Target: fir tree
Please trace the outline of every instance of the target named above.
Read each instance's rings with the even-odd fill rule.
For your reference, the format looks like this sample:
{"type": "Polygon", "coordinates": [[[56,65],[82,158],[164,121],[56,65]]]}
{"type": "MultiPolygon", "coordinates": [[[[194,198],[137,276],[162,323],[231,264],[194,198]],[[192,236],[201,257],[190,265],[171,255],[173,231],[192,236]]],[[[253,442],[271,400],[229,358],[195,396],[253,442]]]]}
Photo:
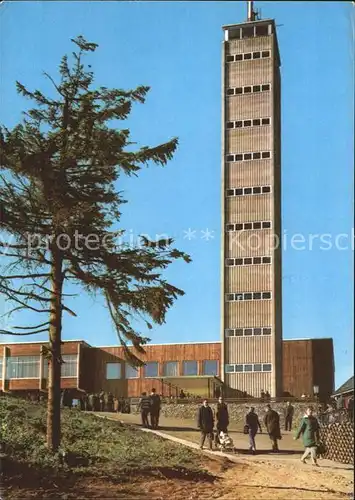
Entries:
{"type": "Polygon", "coordinates": [[[12,129],[0,128],[1,155],[0,162],[0,198],[2,209],[0,227],[10,238],[10,242],[0,242],[0,253],[8,258],[8,267],[0,277],[0,293],[15,304],[14,312],[26,309],[43,314],[48,319],[34,326],[13,327],[11,331],[1,330],[2,334],[27,335],[48,331],[49,341],[46,353],[49,362],[47,445],[55,452],[60,444],[60,382],[61,372],[62,312],[76,315],[65,303],[64,286],[70,282],[81,285],[87,292],[102,294],[128,361],[134,365],[142,364],[139,355],[144,352],[144,345],[149,339],[132,327],[132,320],[138,317],[145,322],[148,329],[152,328],[151,321],[161,325],[165,320],[166,312],[183,292],[166,281],[162,272],[176,259],[190,260],[188,255],[172,247],[173,240],[156,241],[143,237],[135,247],[122,243],[123,230],[115,230],[121,214],[121,205],[127,201],[117,189],[117,182],[122,175],[137,175],[142,167],[151,163],[163,166],[172,158],[178,143],[176,138],[155,147],[143,147],[133,150],[128,128],[112,128],[112,120],[126,120],[134,103],[144,103],[149,87],[140,86],[133,90],[93,88],[94,73],[82,63],[85,55],[96,50],[97,46],[80,36],[72,41],[76,47],[71,65],[67,56],[63,56],[59,69],[60,77],[58,83],[50,75],[44,74],[52,82],[55,97],[48,97],[38,90],[30,91],[17,81],[17,92],[35,103],[34,107],[25,113],[23,121],[12,129]]]}

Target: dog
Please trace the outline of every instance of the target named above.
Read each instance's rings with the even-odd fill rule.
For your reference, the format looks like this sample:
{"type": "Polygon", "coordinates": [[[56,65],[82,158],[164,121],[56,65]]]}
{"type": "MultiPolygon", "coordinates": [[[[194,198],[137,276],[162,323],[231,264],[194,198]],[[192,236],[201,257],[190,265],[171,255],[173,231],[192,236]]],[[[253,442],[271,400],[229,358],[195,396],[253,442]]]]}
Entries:
{"type": "Polygon", "coordinates": [[[230,451],[234,451],[234,444],[232,438],[226,433],[222,431],[221,431],[219,435],[219,447],[221,451],[225,451],[229,450],[230,451]]]}
{"type": "Polygon", "coordinates": [[[316,453],[317,459],[323,459],[325,457],[326,449],[323,443],[318,443],[316,453]]]}

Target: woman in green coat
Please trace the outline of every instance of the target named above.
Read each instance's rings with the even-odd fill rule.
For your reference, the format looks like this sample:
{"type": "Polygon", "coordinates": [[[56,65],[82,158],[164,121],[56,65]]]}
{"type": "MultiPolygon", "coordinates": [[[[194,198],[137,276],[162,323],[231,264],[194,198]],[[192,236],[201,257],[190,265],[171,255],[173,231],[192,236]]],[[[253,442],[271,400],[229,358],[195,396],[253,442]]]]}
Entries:
{"type": "Polygon", "coordinates": [[[302,433],[303,443],[305,447],[305,451],[301,459],[302,463],[306,463],[306,458],[311,455],[312,464],[318,467],[317,458],[317,445],[319,442],[319,424],[317,418],[313,414],[313,407],[308,407],[306,413],[301,422],[299,429],[295,438],[293,439],[298,440],[302,433]]]}

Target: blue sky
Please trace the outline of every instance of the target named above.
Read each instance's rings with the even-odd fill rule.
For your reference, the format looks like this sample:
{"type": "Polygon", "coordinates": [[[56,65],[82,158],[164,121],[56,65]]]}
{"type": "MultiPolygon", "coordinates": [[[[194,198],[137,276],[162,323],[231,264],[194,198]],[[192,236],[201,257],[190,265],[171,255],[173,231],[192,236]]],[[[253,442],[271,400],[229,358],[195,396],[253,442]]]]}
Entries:
{"type": "MultiPolygon", "coordinates": [[[[187,292],[168,313],[166,324],[149,332],[152,342],[214,341],[220,339],[220,243],[221,59],[222,25],[245,21],[246,2],[221,2],[13,2],[0,6],[0,122],[10,127],[19,121],[27,103],[16,94],[14,82],[19,80],[30,88],[50,89],[42,74],[44,70],[55,76],[61,55],[73,51],[70,39],[80,34],[99,44],[99,50],[88,61],[95,69],[97,86],[131,88],[141,84],[152,86],[146,104],[136,106],[129,121],[133,138],[142,144],[158,144],[178,135],[181,144],[175,157],[166,168],[152,167],[143,171],[137,179],[121,179],[118,188],[125,191],[129,204],[125,205],[122,226],[134,237],[143,232],[150,235],[165,234],[175,237],[177,246],[192,255],[193,264],[175,263],[166,274],[167,279],[187,292]],[[195,238],[188,240],[185,232],[190,229],[194,231],[195,238]],[[206,230],[212,231],[213,239],[203,239],[206,230]]],[[[353,89],[352,8],[349,2],[257,2],[263,17],[276,19],[282,63],[282,128],[283,230],[288,240],[294,234],[330,234],[333,244],[338,233],[348,234],[339,242],[349,249],[321,249],[319,240],[315,239],[312,250],[285,249],[283,253],[283,338],[333,337],[335,342],[336,384],[340,384],[353,373],[353,276],[354,270],[350,239],[353,222],[353,89]]],[[[78,314],[77,318],[65,317],[63,337],[68,340],[82,338],[95,345],[116,344],[116,337],[107,313],[99,300],[95,301],[81,294],[70,302],[78,314]]]]}

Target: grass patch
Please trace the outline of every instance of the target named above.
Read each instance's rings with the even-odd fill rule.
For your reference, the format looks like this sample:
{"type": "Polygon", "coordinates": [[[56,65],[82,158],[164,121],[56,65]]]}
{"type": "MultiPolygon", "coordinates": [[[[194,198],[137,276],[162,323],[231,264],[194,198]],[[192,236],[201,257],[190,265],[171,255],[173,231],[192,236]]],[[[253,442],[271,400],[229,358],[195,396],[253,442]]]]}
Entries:
{"type": "Polygon", "coordinates": [[[85,414],[77,410],[62,410],[62,442],[60,451],[53,455],[45,446],[46,422],[46,409],[44,405],[29,402],[4,396],[0,400],[0,417],[1,439],[5,444],[7,457],[3,474],[5,481],[22,478],[26,484],[26,478],[40,477],[48,482],[69,477],[72,486],[79,477],[103,479],[124,483],[138,477],[146,478],[150,476],[201,481],[213,481],[213,477],[201,468],[201,455],[193,450],[117,422],[99,418],[91,414],[85,414]],[[63,461],[63,451],[67,458],[63,461]]]}

